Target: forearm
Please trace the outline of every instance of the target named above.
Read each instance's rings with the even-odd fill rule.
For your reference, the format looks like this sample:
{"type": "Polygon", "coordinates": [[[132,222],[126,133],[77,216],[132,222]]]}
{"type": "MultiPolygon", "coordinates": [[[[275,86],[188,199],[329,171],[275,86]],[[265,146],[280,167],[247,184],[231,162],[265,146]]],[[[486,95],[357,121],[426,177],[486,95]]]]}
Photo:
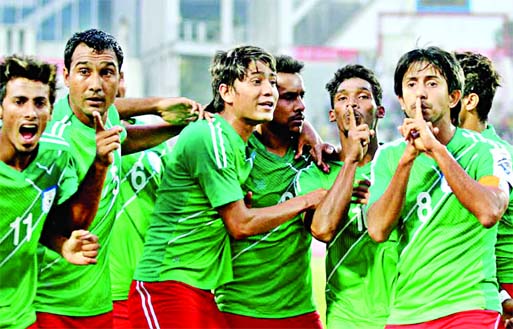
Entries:
{"type": "Polygon", "coordinates": [[[433,157],[438,164],[453,193],[464,207],[470,211],[479,221],[484,227],[491,227],[498,222],[506,210],[508,203],[508,195],[497,186],[486,186],[471,178],[463,169],[448,151],[444,145],[435,149],[432,153],[433,157]]]}
{"type": "Polygon", "coordinates": [[[121,119],[127,119],[134,116],[149,114],[153,114],[158,115],[159,113],[158,109],[158,105],[162,98],[158,97],[149,97],[147,98],[116,98],[114,103],[117,109],[121,119]]]}
{"type": "Polygon", "coordinates": [[[353,188],[354,178],[357,166],[356,162],[349,162],[344,164],[343,168],[338,174],[336,180],[324,199],[319,204],[314,213],[311,226],[312,235],[319,240],[326,242],[331,241],[336,234],[338,228],[343,218],[347,219],[347,215],[351,202],[353,188]]]}
{"type": "Polygon", "coordinates": [[[61,205],[57,206],[53,217],[56,217],[55,224],[66,220],[63,226],[64,230],[60,230],[60,234],[68,237],[72,230],[87,229],[95,217],[98,209],[105,180],[106,179],[109,167],[99,161],[95,160],[89,169],[79,186],[77,192],[61,205]]]}
{"type": "Polygon", "coordinates": [[[368,208],[367,216],[368,232],[372,239],[378,242],[383,242],[387,240],[394,227],[396,227],[405,201],[407,186],[414,159],[410,160],[402,158],[399,162],[398,166],[387,188],[382,196],[373,204],[368,208]]]}
{"type": "Polygon", "coordinates": [[[64,235],[57,234],[48,229],[44,229],[40,239],[40,243],[50,249],[60,254],[62,254],[62,248],[64,243],[67,239],[64,235]]]}
{"type": "Polygon", "coordinates": [[[127,137],[122,146],[122,154],[125,155],[145,150],[154,147],[179,134],[185,126],[177,126],[166,123],[141,126],[131,125],[126,127],[127,137]]]}
{"type": "Polygon", "coordinates": [[[273,206],[261,208],[247,208],[242,200],[231,203],[218,209],[220,214],[223,219],[229,233],[236,239],[242,239],[251,236],[267,232],[282,224],[298,215],[305,210],[315,206],[315,202],[307,195],[296,197],[273,206]]]}

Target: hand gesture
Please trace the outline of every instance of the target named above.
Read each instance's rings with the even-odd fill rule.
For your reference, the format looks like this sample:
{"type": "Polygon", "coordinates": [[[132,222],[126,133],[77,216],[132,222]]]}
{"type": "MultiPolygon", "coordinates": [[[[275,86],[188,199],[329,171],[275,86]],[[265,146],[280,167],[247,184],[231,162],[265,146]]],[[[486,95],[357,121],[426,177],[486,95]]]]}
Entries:
{"type": "Polygon", "coordinates": [[[403,120],[403,125],[398,128],[403,137],[409,142],[409,146],[413,146],[417,152],[424,152],[429,155],[435,146],[439,143],[435,136],[438,134],[438,128],[434,128],[431,122],[426,122],[423,117],[422,112],[422,101],[420,97],[417,97],[415,107],[416,109],[414,118],[407,118],[403,120]]]}
{"type": "Polygon", "coordinates": [[[120,148],[120,134],[122,130],[121,127],[114,127],[108,130],[105,129],[102,119],[98,111],[94,111],[93,116],[96,133],[96,158],[102,165],[109,166],[114,160],[114,156],[112,152],[119,148],[120,148]]]}
{"type": "Polygon", "coordinates": [[[98,255],[98,251],[100,247],[98,243],[98,237],[88,231],[84,230],[76,230],[71,233],[70,238],[65,241],[62,246],[62,256],[69,262],[73,264],[80,265],[97,264],[96,256],[98,255]]]}
{"type": "Polygon", "coordinates": [[[345,162],[357,162],[361,161],[367,152],[370,141],[371,135],[373,137],[374,131],[369,129],[368,125],[364,123],[359,125],[356,124],[356,120],[352,106],[347,105],[346,109],[348,114],[346,119],[348,122],[349,130],[347,134],[349,143],[347,150],[345,150],[346,154],[345,162]]]}
{"type": "Polygon", "coordinates": [[[160,115],[166,122],[172,125],[179,126],[184,126],[199,119],[202,119],[206,116],[202,105],[190,99],[182,97],[176,97],[174,98],[165,98],[160,101],[157,107],[160,115]]]}

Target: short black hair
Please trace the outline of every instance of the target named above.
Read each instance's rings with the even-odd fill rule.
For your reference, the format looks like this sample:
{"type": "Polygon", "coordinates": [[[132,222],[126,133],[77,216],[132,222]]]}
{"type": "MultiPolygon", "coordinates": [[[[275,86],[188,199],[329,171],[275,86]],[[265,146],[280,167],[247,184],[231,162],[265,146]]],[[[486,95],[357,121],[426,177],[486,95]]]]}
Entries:
{"type": "Polygon", "coordinates": [[[367,68],[362,65],[356,64],[351,64],[345,66],[341,68],[336,71],[333,78],[327,83],[325,87],[328,92],[330,96],[331,108],[334,109],[334,99],[338,88],[343,81],[353,78],[359,78],[371,83],[373,97],[375,101],[377,106],[381,106],[383,93],[382,87],[373,71],[367,68]]]}
{"type": "Polygon", "coordinates": [[[445,79],[448,86],[448,92],[451,93],[456,90],[463,90],[464,82],[463,72],[458,62],[453,54],[435,46],[433,46],[426,48],[418,48],[405,53],[399,60],[394,73],[394,89],[396,96],[403,97],[402,82],[404,76],[410,67],[412,63],[416,63],[425,62],[437,68],[445,79]]]}
{"type": "Polygon", "coordinates": [[[290,74],[300,73],[304,67],[304,63],[295,59],[292,57],[288,55],[277,55],[279,56],[275,56],[276,62],[276,69],[277,73],[292,73],[290,74]]]}
{"type": "Polygon", "coordinates": [[[487,121],[489,112],[490,112],[497,87],[501,86],[500,81],[501,78],[498,72],[494,69],[492,61],[482,54],[471,52],[463,52],[459,53],[455,53],[456,58],[462,67],[465,77],[465,82],[463,96],[467,96],[471,93],[476,93],[479,97],[479,101],[477,105],[477,110],[478,118],[483,122],[487,121]]]}
{"type": "Polygon", "coordinates": [[[121,47],[115,38],[111,35],[103,31],[96,29],[91,29],[84,31],[75,33],[66,43],[64,54],[64,63],[67,70],[70,71],[72,56],[77,46],[82,43],[98,52],[102,52],[106,50],[111,50],[115,53],[118,63],[118,70],[121,70],[124,56],[121,47]]]}
{"type": "Polygon", "coordinates": [[[213,58],[210,68],[210,72],[212,77],[211,86],[214,99],[207,107],[210,112],[220,112],[224,110],[224,101],[219,92],[219,85],[224,84],[229,86],[233,86],[236,80],[243,80],[246,75],[248,67],[252,63],[260,61],[266,64],[274,72],[276,72],[276,62],[274,57],[267,51],[259,47],[247,45],[248,46],[239,46],[227,51],[218,51],[213,58]]]}

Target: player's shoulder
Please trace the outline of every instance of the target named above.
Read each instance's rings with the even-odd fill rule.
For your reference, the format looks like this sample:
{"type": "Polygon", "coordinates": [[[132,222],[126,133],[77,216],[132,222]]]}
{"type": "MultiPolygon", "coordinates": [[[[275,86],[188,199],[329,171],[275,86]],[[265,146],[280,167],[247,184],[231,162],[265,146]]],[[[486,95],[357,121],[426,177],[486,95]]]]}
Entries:
{"type": "Polygon", "coordinates": [[[71,148],[69,143],[62,135],[58,135],[44,132],[41,136],[39,143],[40,150],[49,151],[70,152],[71,148]]]}

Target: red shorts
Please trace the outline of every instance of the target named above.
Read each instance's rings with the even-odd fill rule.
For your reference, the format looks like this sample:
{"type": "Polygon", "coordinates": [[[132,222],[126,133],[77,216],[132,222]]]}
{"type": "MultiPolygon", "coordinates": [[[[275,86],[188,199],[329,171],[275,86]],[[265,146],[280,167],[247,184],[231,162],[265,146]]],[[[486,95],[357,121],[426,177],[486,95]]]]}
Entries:
{"type": "Polygon", "coordinates": [[[129,318],[132,328],[227,328],[228,326],[223,314],[219,310],[214,300],[214,295],[209,291],[202,290],[178,281],[150,282],[133,281],[131,285],[129,296],[129,318]]]}
{"type": "Polygon", "coordinates": [[[39,329],[51,329],[80,328],[113,328],[113,323],[112,312],[110,312],[95,316],[67,316],[48,313],[41,312],[37,312],[37,325],[39,329]]]}
{"type": "Polygon", "coordinates": [[[115,329],[119,329],[124,328],[122,329],[127,329],[131,328],[131,327],[128,316],[128,300],[115,300],[117,301],[113,301],[113,325],[115,329]]]}
{"type": "Polygon", "coordinates": [[[323,328],[318,311],[314,311],[315,312],[307,313],[302,315],[286,318],[273,319],[269,318],[257,318],[228,313],[224,313],[226,319],[230,328],[271,328],[281,329],[296,328],[321,329],[323,328]]]}
{"type": "Polygon", "coordinates": [[[491,329],[504,329],[503,322],[499,313],[495,311],[485,310],[472,310],[470,311],[459,312],[441,318],[417,324],[397,325],[386,325],[385,329],[437,329],[454,328],[491,329]]]}

